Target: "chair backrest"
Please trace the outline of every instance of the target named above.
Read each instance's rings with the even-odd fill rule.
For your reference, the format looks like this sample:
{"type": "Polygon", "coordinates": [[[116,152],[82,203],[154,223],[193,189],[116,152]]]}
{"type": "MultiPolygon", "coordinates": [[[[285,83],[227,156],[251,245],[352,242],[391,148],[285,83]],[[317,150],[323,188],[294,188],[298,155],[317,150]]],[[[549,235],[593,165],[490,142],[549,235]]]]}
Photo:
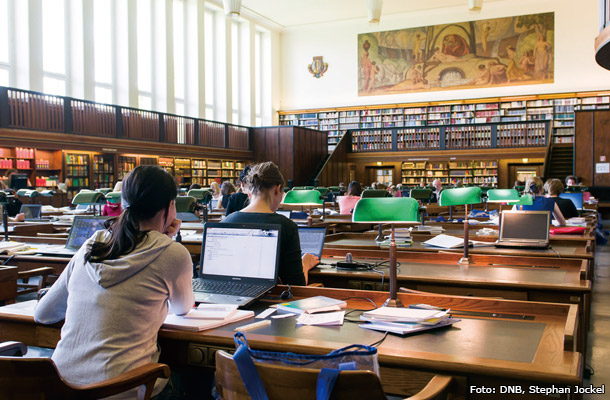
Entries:
{"type": "Polygon", "coordinates": [[[361,197],[362,198],[372,198],[389,197],[391,196],[387,190],[377,189],[367,189],[362,192],[361,197]]]}
{"type": "MultiPolygon", "coordinates": [[[[256,368],[270,400],[291,398],[289,400],[308,400],[316,398],[316,384],[318,376],[320,370],[259,363],[255,363],[256,368]]],[[[331,398],[337,400],[368,399],[366,400],[386,399],[381,383],[377,375],[371,371],[341,371],[334,385],[331,398]]],[[[235,363],[231,355],[219,349],[215,356],[216,366],[215,377],[216,387],[221,399],[228,400],[251,400],[247,392],[235,363]]],[[[453,378],[449,376],[436,375],[417,393],[404,400],[447,400],[451,391],[453,378]]]]}
{"type": "Polygon", "coordinates": [[[282,203],[287,204],[318,205],[323,205],[323,200],[320,193],[316,190],[293,190],[287,192],[282,202],[282,203]]]}
{"type": "MultiPolygon", "coordinates": [[[[255,363],[256,367],[267,393],[269,400],[290,398],[290,400],[308,400],[316,398],[316,382],[320,370],[315,369],[292,367],[259,363],[255,363]]],[[[332,398],[337,400],[368,399],[386,399],[379,379],[376,374],[371,371],[342,371],[337,379],[333,391],[332,398]]],[[[238,370],[231,356],[226,352],[219,350],[216,354],[216,371],[215,376],[216,386],[221,398],[225,400],[249,400],[250,398],[244,386],[238,370]]]]}
{"type": "Polygon", "coordinates": [[[189,213],[194,211],[196,206],[197,201],[195,197],[189,196],[180,196],[176,197],[176,212],[185,212],[189,213]]]}
{"type": "MultiPolygon", "coordinates": [[[[73,385],[69,384],[62,379],[52,360],[48,358],[34,358],[6,357],[0,356],[0,392],[3,399],[27,400],[34,399],[98,399],[118,394],[137,388],[141,385],[146,385],[145,390],[138,390],[138,399],[150,399],[156,378],[169,378],[169,366],[162,364],[150,363],[108,380],[94,384],[82,386],[73,385]]],[[[3,351],[0,343],[0,354],[10,354],[3,351]]]]}
{"type": "Polygon", "coordinates": [[[429,201],[432,193],[432,189],[422,188],[414,188],[410,190],[410,192],[409,197],[413,198],[417,200],[425,201],[429,201]]]}

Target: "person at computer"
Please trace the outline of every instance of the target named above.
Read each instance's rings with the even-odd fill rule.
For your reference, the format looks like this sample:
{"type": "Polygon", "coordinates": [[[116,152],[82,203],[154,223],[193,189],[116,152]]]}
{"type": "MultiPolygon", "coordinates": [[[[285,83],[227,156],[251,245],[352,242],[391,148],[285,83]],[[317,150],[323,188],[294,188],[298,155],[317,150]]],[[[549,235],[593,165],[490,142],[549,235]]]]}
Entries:
{"type": "Polygon", "coordinates": [[[226,209],[228,204],[229,199],[232,194],[236,192],[236,189],[232,182],[226,181],[224,181],[221,186],[221,187],[220,191],[221,195],[218,202],[218,207],[216,208],[222,209],[226,209]]]}
{"type": "MultiPolygon", "coordinates": [[[[278,274],[282,283],[293,285],[307,285],[309,270],[318,264],[319,260],[316,256],[306,253],[301,257],[300,239],[297,225],[291,220],[275,212],[282,200],[284,193],[283,189],[285,181],[278,167],[272,162],[264,162],[253,166],[245,179],[246,188],[250,196],[249,205],[240,211],[235,212],[226,217],[222,222],[231,223],[266,224],[273,224],[281,226],[279,265],[278,274]]],[[[235,243],[237,249],[240,243],[235,243]]]]}
{"type": "Polygon", "coordinates": [[[212,194],[212,198],[215,199],[219,199],[221,195],[220,190],[220,186],[218,183],[218,182],[213,181],[210,185],[210,189],[212,194]]]}
{"type": "Polygon", "coordinates": [[[517,205],[513,206],[513,210],[542,211],[549,211],[557,222],[561,225],[565,225],[565,219],[559,207],[552,198],[548,198],[544,196],[544,186],[542,180],[537,177],[531,177],[526,180],[525,187],[525,194],[530,194],[533,198],[533,205],[517,205]]]}
{"type": "MultiPolygon", "coordinates": [[[[187,249],[172,239],[182,223],[176,218],[175,201],[178,187],[174,178],[159,166],[144,165],[132,170],[124,181],[122,193],[123,214],[107,223],[108,230],[98,231],[87,240],[68,264],[58,279],[36,306],[34,317],[37,322],[50,324],[65,320],[59,341],[52,357],[61,375],[68,383],[81,385],[89,384],[111,378],[145,364],[158,361],[160,351],[157,345],[157,333],[169,311],[179,315],[186,314],[194,304],[192,288],[192,261],[187,249]]],[[[166,382],[158,380],[154,393],[160,392],[166,382]]],[[[129,392],[129,398],[135,398],[135,393],[129,392]]]]}
{"type": "Polygon", "coordinates": [[[571,186],[579,186],[580,184],[578,178],[575,176],[567,176],[565,179],[565,183],[566,187],[571,186]]]}
{"type": "Polygon", "coordinates": [[[547,194],[546,196],[553,199],[558,206],[561,212],[565,219],[568,219],[579,216],[578,211],[573,201],[569,199],[558,197],[564,190],[564,186],[562,182],[558,179],[550,179],[545,182],[544,187],[547,194]]]}
{"type": "Polygon", "coordinates": [[[440,179],[434,179],[432,183],[432,185],[434,188],[434,190],[431,195],[430,200],[431,203],[437,203],[440,198],[440,194],[443,188],[442,183],[440,179]]]}
{"type": "Polygon", "coordinates": [[[246,165],[240,174],[239,180],[240,184],[240,189],[235,193],[230,196],[225,212],[225,216],[227,216],[234,212],[241,210],[246,207],[249,203],[249,198],[246,185],[245,180],[250,170],[250,166],[246,165]]]}
{"type": "Polygon", "coordinates": [[[361,198],[362,188],[359,182],[353,181],[349,183],[347,192],[345,196],[338,197],[338,202],[340,210],[340,214],[348,215],[352,214],[354,208],[356,204],[361,198]]]}

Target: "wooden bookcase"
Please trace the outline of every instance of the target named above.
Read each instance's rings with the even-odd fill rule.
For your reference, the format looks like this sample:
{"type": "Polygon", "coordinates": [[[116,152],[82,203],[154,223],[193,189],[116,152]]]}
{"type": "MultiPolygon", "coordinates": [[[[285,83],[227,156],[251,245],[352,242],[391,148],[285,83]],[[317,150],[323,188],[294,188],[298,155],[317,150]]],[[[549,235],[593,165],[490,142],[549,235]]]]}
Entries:
{"type": "Polygon", "coordinates": [[[553,143],[574,143],[574,111],[610,109],[610,97],[606,93],[590,92],[588,93],[573,93],[527,96],[515,96],[492,99],[478,99],[472,100],[410,104],[335,108],[304,112],[294,111],[281,111],[279,117],[280,125],[292,125],[312,127],[329,133],[328,146],[331,151],[346,130],[359,129],[414,127],[427,126],[477,124],[486,124],[504,122],[551,121],[553,143]]]}
{"type": "Polygon", "coordinates": [[[458,181],[464,184],[468,184],[494,186],[498,186],[498,162],[489,160],[479,161],[460,160],[456,161],[441,162],[437,161],[422,161],[416,162],[410,161],[402,162],[401,168],[402,184],[409,186],[417,186],[422,182],[426,185],[431,185],[434,179],[440,179],[443,185],[454,184],[458,181]]]}
{"type": "Polygon", "coordinates": [[[93,189],[104,188],[113,188],[116,182],[114,173],[115,169],[115,156],[112,154],[93,154],[93,189]]]}
{"type": "Polygon", "coordinates": [[[82,189],[90,189],[90,153],[74,152],[67,151],[65,154],[65,171],[67,183],[67,188],[68,198],[71,199],[82,189]]]}

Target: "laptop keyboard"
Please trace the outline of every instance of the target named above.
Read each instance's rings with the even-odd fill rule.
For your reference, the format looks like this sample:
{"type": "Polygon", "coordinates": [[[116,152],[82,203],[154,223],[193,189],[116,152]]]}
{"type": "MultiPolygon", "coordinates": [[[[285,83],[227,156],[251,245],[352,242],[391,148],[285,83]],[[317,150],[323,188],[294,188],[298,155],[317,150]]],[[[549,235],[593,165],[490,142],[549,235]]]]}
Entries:
{"type": "Polygon", "coordinates": [[[266,286],[247,284],[236,282],[219,281],[198,279],[193,279],[192,283],[194,292],[200,292],[249,297],[254,297],[265,290],[266,286]]]}

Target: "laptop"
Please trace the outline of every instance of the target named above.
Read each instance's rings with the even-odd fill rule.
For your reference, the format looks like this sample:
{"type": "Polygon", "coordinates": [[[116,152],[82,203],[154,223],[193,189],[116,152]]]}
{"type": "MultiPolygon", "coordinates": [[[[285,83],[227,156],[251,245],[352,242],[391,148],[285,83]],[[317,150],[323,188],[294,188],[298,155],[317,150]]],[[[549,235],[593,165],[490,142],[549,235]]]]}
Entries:
{"type": "Polygon", "coordinates": [[[326,227],[298,227],[299,233],[301,252],[302,256],[306,253],[314,255],[320,258],[322,253],[326,234],[326,227]]]}
{"type": "Polygon", "coordinates": [[[93,235],[96,231],[105,229],[104,222],[109,218],[105,216],[74,216],[74,218],[65,247],[59,246],[51,246],[41,249],[40,254],[51,256],[66,256],[71,257],[77,252],[85,241],[93,235]]]}
{"type": "Polygon", "coordinates": [[[569,199],[573,202],[580,216],[582,214],[583,208],[583,193],[581,192],[570,192],[568,193],[564,192],[559,195],[560,198],[569,199]]]}
{"type": "Polygon", "coordinates": [[[41,219],[41,207],[43,207],[39,204],[22,204],[22,205],[19,212],[24,214],[25,220],[26,221],[40,221],[41,219]]]}
{"type": "Polygon", "coordinates": [[[258,224],[206,223],[204,227],[199,278],[193,279],[193,290],[196,302],[223,304],[236,304],[240,306],[246,306],[260,297],[275,286],[277,282],[278,270],[280,225],[258,224]]]}
{"type": "Polygon", "coordinates": [[[211,210],[216,210],[218,207],[219,203],[219,199],[211,199],[210,202],[210,206],[211,210]]]}
{"type": "Polygon", "coordinates": [[[549,247],[549,238],[550,212],[546,211],[502,211],[501,216],[499,238],[495,245],[497,247],[520,248],[533,248],[544,249],[549,247]]]}

